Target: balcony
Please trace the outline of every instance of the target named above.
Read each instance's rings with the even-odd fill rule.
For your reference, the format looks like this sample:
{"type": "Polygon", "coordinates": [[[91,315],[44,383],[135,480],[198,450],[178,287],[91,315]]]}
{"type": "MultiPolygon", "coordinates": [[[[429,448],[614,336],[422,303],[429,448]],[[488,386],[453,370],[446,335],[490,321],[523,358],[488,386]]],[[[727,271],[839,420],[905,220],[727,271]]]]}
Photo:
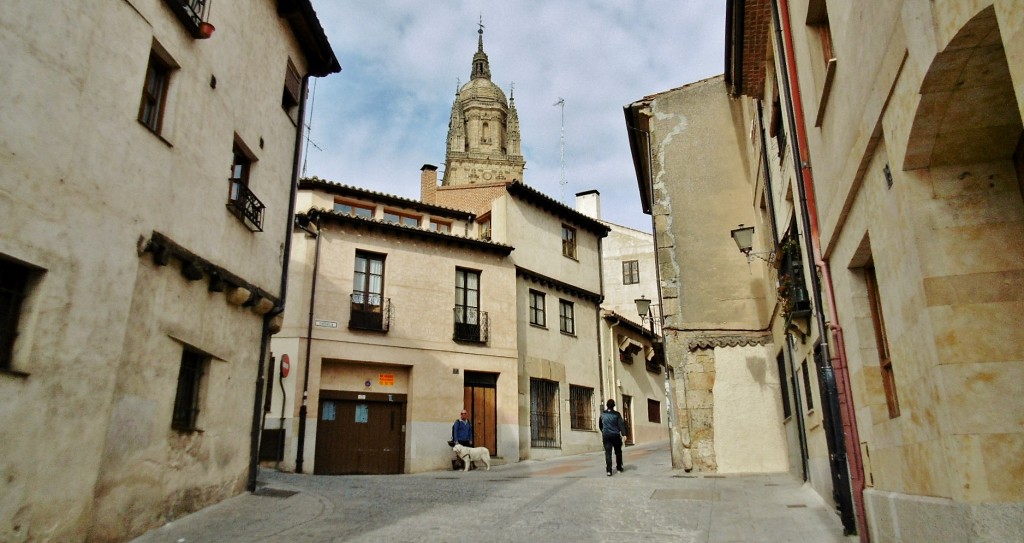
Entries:
{"type": "Polygon", "coordinates": [[[383,332],[387,332],[390,326],[391,306],[389,298],[382,298],[380,294],[365,292],[353,292],[350,297],[351,303],[349,329],[383,332]]]}
{"type": "Polygon", "coordinates": [[[463,306],[459,305],[454,308],[454,325],[453,340],[459,342],[486,344],[488,340],[488,316],[486,312],[479,311],[477,307],[463,306]]]}
{"type": "Polygon", "coordinates": [[[265,206],[249,189],[247,185],[236,180],[230,180],[230,186],[229,199],[227,203],[227,209],[252,231],[257,231],[262,232],[263,217],[265,206]]]}
{"type": "Polygon", "coordinates": [[[213,28],[206,20],[209,5],[211,0],[164,0],[178,19],[193,38],[198,39],[205,39],[210,37],[213,28]]]}

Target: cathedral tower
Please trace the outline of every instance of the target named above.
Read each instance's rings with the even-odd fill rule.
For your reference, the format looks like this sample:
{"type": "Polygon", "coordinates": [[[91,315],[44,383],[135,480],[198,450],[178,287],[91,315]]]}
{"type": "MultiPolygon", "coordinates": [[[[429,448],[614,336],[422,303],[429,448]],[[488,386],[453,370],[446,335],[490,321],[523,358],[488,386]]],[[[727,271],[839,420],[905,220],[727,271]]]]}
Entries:
{"type": "Polygon", "coordinates": [[[478,49],[472,58],[471,79],[457,91],[452,108],[447,141],[444,176],[441,183],[441,187],[457,187],[471,185],[502,185],[522,181],[525,164],[521,151],[518,116],[514,103],[514,96],[507,100],[502,90],[492,82],[488,59],[483,47],[483,24],[478,31],[478,49]]]}

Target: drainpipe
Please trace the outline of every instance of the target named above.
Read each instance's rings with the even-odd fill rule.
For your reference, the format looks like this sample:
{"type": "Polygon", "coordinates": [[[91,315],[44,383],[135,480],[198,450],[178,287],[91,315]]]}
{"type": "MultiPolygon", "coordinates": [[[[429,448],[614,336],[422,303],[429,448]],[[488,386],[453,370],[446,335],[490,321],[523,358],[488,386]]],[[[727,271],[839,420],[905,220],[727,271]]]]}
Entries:
{"type": "Polygon", "coordinates": [[[298,187],[298,177],[300,169],[306,98],[310,76],[306,74],[301,80],[300,93],[297,116],[299,120],[293,147],[293,161],[290,181],[288,207],[279,292],[279,304],[264,316],[261,337],[261,348],[257,374],[250,442],[250,458],[247,488],[249,492],[255,492],[258,473],[258,458],[263,422],[262,409],[264,388],[263,361],[266,359],[270,341],[270,322],[284,311],[287,294],[287,284],[295,204],[298,187]]]}
{"type": "MultiPolygon", "coordinates": [[[[808,452],[806,434],[806,427],[804,419],[804,412],[800,392],[796,378],[794,350],[793,346],[794,338],[791,333],[786,333],[786,342],[789,364],[793,371],[791,373],[790,384],[795,403],[795,410],[791,416],[794,418],[798,427],[798,434],[803,480],[806,482],[809,478],[808,459],[808,452]]],[[[780,375],[781,380],[787,379],[785,375],[780,375]]],[[[784,360],[783,372],[785,372],[785,358],[784,360]]]]}
{"type": "Polygon", "coordinates": [[[302,399],[299,415],[298,439],[296,456],[295,473],[303,473],[304,448],[308,398],[309,379],[311,360],[312,332],[313,328],[316,290],[321,242],[320,218],[315,209],[310,211],[315,214],[316,231],[304,230],[315,237],[315,251],[310,292],[309,311],[307,327],[306,349],[304,365],[304,375],[302,399]]]}
{"type": "Polygon", "coordinates": [[[811,274],[817,321],[821,344],[821,377],[826,388],[832,431],[836,436],[833,462],[833,478],[840,506],[840,513],[846,533],[859,533],[860,541],[867,543],[870,539],[867,526],[863,501],[864,473],[852,396],[841,329],[839,325],[830,271],[820,251],[820,237],[813,178],[809,163],[802,157],[809,156],[805,126],[793,48],[792,31],[789,25],[788,0],[772,0],[772,15],[778,41],[784,44],[783,52],[784,61],[781,65],[790,124],[796,130],[797,142],[793,147],[803,223],[806,232],[805,241],[821,276],[811,274]],[[821,292],[824,288],[828,297],[830,322],[826,322],[823,314],[821,292]],[[837,339],[835,366],[830,352],[827,330],[837,339]],[[785,12],[786,17],[781,17],[780,11],[785,12]]]}

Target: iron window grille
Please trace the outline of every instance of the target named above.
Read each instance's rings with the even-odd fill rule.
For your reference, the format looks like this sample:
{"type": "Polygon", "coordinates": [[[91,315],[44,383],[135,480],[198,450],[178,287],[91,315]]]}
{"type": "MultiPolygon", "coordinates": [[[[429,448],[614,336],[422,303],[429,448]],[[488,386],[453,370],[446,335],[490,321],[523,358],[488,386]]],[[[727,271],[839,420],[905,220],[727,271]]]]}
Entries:
{"type": "Polygon", "coordinates": [[[560,448],[559,415],[558,411],[559,401],[559,384],[554,381],[530,378],[531,422],[531,446],[541,448],[560,448]]]}
{"type": "Polygon", "coordinates": [[[239,180],[233,179],[230,182],[230,192],[227,207],[229,211],[252,231],[257,231],[262,232],[262,229],[265,206],[255,195],[246,184],[239,180]]]}
{"type": "Polygon", "coordinates": [[[594,430],[593,388],[574,385],[570,385],[570,408],[571,428],[577,430],[594,430]]]}
{"type": "Polygon", "coordinates": [[[381,295],[368,292],[352,292],[351,297],[351,307],[349,323],[349,329],[356,329],[385,332],[389,330],[392,311],[390,299],[382,297],[381,295]]]}
{"type": "Polygon", "coordinates": [[[193,38],[198,39],[204,38],[209,36],[204,36],[200,29],[200,24],[207,20],[208,8],[211,0],[163,0],[168,6],[193,38]]]}
{"type": "Polygon", "coordinates": [[[477,308],[469,306],[459,305],[454,307],[454,325],[453,340],[461,342],[480,343],[487,343],[489,338],[489,321],[487,312],[481,311],[477,308]]]}

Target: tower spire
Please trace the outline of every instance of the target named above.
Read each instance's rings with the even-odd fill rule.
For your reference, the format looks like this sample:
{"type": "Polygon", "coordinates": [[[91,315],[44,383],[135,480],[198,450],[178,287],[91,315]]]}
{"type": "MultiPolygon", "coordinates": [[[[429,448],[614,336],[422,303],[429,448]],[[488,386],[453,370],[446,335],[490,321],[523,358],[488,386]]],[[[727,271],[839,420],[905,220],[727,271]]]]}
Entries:
{"type": "Polygon", "coordinates": [[[478,26],[478,49],[473,58],[473,62],[471,74],[471,79],[484,78],[489,80],[491,76],[488,58],[483,49],[483,32],[484,26],[482,22],[482,14],[478,26]]]}

